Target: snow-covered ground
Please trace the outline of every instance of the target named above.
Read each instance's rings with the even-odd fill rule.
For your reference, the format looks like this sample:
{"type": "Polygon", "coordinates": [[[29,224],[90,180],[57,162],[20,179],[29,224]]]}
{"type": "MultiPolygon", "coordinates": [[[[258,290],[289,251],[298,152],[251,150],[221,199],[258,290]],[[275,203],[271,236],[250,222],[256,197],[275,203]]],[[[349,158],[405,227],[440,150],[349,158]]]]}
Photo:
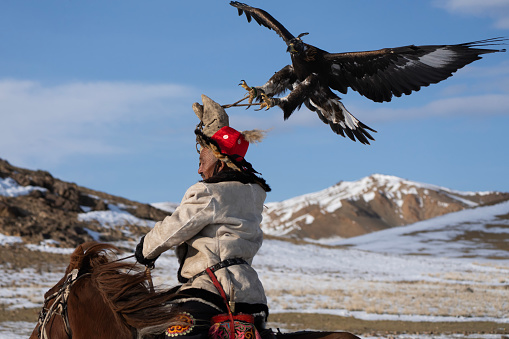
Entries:
{"type": "MultiPolygon", "coordinates": [[[[458,212],[408,226],[390,229],[351,239],[331,240],[326,243],[295,243],[278,240],[266,240],[253,264],[265,285],[271,312],[305,312],[349,316],[366,320],[443,321],[494,321],[509,325],[509,254],[505,248],[500,248],[480,238],[499,235],[508,238],[509,222],[496,216],[509,213],[509,201],[502,204],[458,212]]],[[[32,270],[17,271],[0,266],[0,303],[13,307],[37,307],[41,305],[44,292],[60,279],[64,268],[50,272],[36,272],[32,270]]],[[[172,252],[158,259],[153,275],[155,284],[169,286],[176,284],[177,262],[172,252]]],[[[26,338],[35,324],[21,322],[0,324],[0,338],[26,338]]],[[[397,338],[456,338],[453,336],[401,335],[397,338]]],[[[500,335],[478,334],[470,338],[500,338],[500,335]]],[[[0,243],[17,241],[0,235],[0,243]]],[[[126,245],[134,249],[136,243],[126,245]]]]}
{"type": "Polygon", "coordinates": [[[365,235],[347,239],[335,239],[319,241],[323,244],[334,245],[350,245],[356,248],[378,253],[411,254],[429,255],[434,257],[453,258],[459,258],[469,256],[477,260],[482,260],[497,257],[509,259],[509,253],[505,250],[499,249],[485,238],[489,237],[492,239],[509,234],[509,219],[496,218],[497,215],[503,215],[509,213],[509,201],[495,205],[464,210],[402,227],[396,227],[379,232],[370,233],[365,235]]]}

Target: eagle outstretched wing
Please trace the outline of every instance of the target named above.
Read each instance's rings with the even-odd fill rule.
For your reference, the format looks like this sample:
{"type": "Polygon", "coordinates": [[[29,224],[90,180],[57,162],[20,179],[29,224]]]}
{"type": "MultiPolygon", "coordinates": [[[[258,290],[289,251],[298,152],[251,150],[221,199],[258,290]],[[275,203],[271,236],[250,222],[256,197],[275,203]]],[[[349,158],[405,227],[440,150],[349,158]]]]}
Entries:
{"type": "Polygon", "coordinates": [[[375,102],[390,102],[393,96],[399,97],[403,94],[409,95],[413,91],[418,91],[422,87],[442,81],[453,75],[457,70],[474,61],[481,59],[480,55],[497,51],[506,51],[481,48],[488,46],[499,45],[506,39],[500,38],[494,38],[485,40],[453,45],[408,46],[395,48],[389,48],[373,51],[348,53],[324,54],[324,58],[329,64],[329,71],[328,82],[330,87],[346,95],[348,87],[349,87],[375,102]]]}
{"type": "Polygon", "coordinates": [[[275,31],[286,43],[291,54],[292,64],[285,67],[275,74],[262,86],[250,88],[251,101],[255,96],[258,101],[263,100],[266,106],[278,105],[283,111],[285,120],[303,104],[312,111],[316,112],[321,120],[330,126],[333,132],[368,145],[370,140],[374,140],[367,130],[375,131],[358,120],[344,107],[339,98],[331,89],[346,94],[349,88],[376,102],[390,102],[393,96],[399,97],[404,94],[408,95],[422,88],[446,79],[459,69],[481,58],[483,54],[505,52],[505,49],[490,49],[484,47],[503,44],[509,39],[495,38],[453,45],[408,46],[361,52],[341,53],[329,53],[314,46],[305,43],[300,39],[305,33],[295,38],[285,27],[265,11],[233,0],[230,4],[238,9],[239,15],[245,14],[249,23],[253,19],[260,25],[275,31]],[[280,98],[275,97],[287,90],[291,91],[286,97],[280,98]]]}
{"type": "Polygon", "coordinates": [[[274,31],[287,43],[295,37],[280,23],[268,13],[261,9],[252,7],[243,3],[235,1],[231,1],[229,5],[236,7],[240,16],[244,13],[246,17],[248,22],[251,22],[252,17],[260,26],[264,26],[274,31]]]}

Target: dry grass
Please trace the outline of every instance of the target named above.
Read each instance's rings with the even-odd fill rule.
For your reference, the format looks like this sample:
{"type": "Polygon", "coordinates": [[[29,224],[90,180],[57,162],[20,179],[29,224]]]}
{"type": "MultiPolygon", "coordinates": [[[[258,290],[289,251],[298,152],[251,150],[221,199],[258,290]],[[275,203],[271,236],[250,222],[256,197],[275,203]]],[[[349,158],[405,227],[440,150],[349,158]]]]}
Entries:
{"type": "Polygon", "coordinates": [[[50,271],[56,265],[60,267],[69,263],[69,255],[49,253],[47,252],[32,251],[23,245],[19,244],[14,244],[10,246],[0,246],[0,265],[17,270],[20,270],[28,267],[37,269],[39,271],[50,271]]]}
{"type": "Polygon", "coordinates": [[[366,282],[360,281],[355,284],[355,288],[343,289],[316,289],[312,286],[295,290],[268,290],[267,294],[271,302],[287,310],[296,310],[300,308],[313,309],[341,309],[349,311],[362,311],[373,314],[410,315],[467,317],[487,317],[500,318],[509,317],[509,286],[491,286],[479,285],[473,286],[456,283],[404,282],[366,282]]]}
{"type": "MultiPolygon", "coordinates": [[[[285,331],[296,331],[304,329],[327,331],[347,331],[358,335],[361,337],[368,336],[380,338],[393,338],[398,334],[407,334],[404,336],[398,336],[398,338],[406,338],[408,334],[427,334],[427,337],[434,337],[434,335],[441,334],[449,335],[453,333],[468,335],[473,333],[492,334],[501,334],[497,338],[506,339],[509,329],[506,324],[501,324],[493,322],[416,322],[394,321],[369,321],[353,318],[322,314],[283,313],[279,313],[269,316],[269,326],[274,329],[279,328],[285,329],[285,331]]],[[[476,338],[471,336],[468,338],[476,338]]]]}

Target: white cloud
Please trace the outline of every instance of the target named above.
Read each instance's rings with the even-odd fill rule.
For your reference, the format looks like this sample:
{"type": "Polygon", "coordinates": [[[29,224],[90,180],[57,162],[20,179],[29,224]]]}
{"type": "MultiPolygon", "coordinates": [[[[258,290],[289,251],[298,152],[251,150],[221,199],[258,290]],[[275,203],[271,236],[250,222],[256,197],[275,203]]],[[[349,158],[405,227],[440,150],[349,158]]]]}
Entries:
{"type": "Polygon", "coordinates": [[[39,83],[28,81],[5,80],[0,82],[0,96],[2,112],[13,112],[38,121],[46,121],[54,119],[67,122],[112,121],[122,116],[138,114],[132,108],[138,105],[171,98],[178,98],[189,93],[190,89],[182,86],[169,84],[149,84],[105,82],[87,83],[72,83],[54,86],[44,86],[39,83]]]}
{"type": "Polygon", "coordinates": [[[437,0],[433,2],[435,6],[445,8],[448,12],[478,16],[485,16],[495,19],[495,28],[505,29],[509,29],[509,1],[505,0],[437,0]]]}
{"type": "MultiPolygon", "coordinates": [[[[27,81],[0,79],[0,156],[19,166],[32,166],[35,162],[39,168],[49,167],[68,160],[70,156],[109,155],[133,153],[133,148],[145,143],[143,147],[155,148],[159,144],[177,145],[187,139],[189,132],[198,121],[190,108],[191,103],[199,99],[199,90],[173,84],[154,84],[111,82],[78,82],[50,85],[27,81]],[[161,137],[153,135],[161,132],[161,137]]],[[[360,120],[369,125],[376,121],[413,119],[430,116],[479,115],[508,114],[509,93],[509,63],[502,63],[496,66],[479,68],[472,66],[462,71],[464,82],[446,87],[437,96],[430,96],[427,104],[417,104],[414,98],[421,101],[425,92],[395,100],[404,103],[404,109],[399,103],[396,110],[392,104],[375,104],[351,92],[343,96],[346,107],[360,120]]],[[[253,107],[247,111],[242,108],[227,109],[232,126],[240,130],[257,128],[272,129],[271,133],[287,133],[296,127],[317,128],[323,131],[323,124],[314,113],[303,107],[284,122],[282,111],[278,108],[256,112],[253,107]]],[[[224,94],[222,90],[216,88],[218,97],[224,94]]]]}
{"type": "MultiPolygon", "coordinates": [[[[372,104],[362,97],[350,105],[348,103],[348,98],[344,101],[348,108],[357,118],[365,123],[377,121],[405,120],[433,116],[449,117],[454,116],[474,116],[509,115],[509,93],[509,62],[503,62],[491,67],[482,67],[471,65],[460,71],[462,80],[442,87],[440,91],[434,93],[427,88],[423,88],[420,92],[413,93],[409,96],[404,95],[400,98],[394,98],[394,105],[400,105],[401,100],[406,107],[400,108],[393,108],[392,103],[372,104]],[[416,102],[423,102],[423,98],[425,103],[417,104],[416,102]]],[[[447,78],[445,84],[449,83],[447,78]]]]}
{"type": "Polygon", "coordinates": [[[372,109],[374,110],[358,109],[356,112],[359,119],[364,122],[385,121],[416,119],[434,116],[448,117],[455,116],[479,116],[479,118],[485,117],[491,115],[508,115],[507,108],[509,104],[509,96],[502,94],[488,94],[484,95],[461,97],[453,97],[436,100],[429,103],[423,106],[408,107],[395,109],[388,108],[372,109]]]}
{"type": "Polygon", "coordinates": [[[0,80],[0,156],[20,165],[26,164],[28,159],[38,159],[43,164],[59,162],[68,155],[93,154],[106,154],[119,153],[128,151],[114,138],[111,131],[124,124],[135,124],[152,123],[163,116],[174,116],[176,121],[183,112],[182,108],[191,102],[190,95],[195,96],[193,89],[173,84],[153,84],[110,82],[92,82],[88,83],[76,82],[50,86],[31,81],[7,80],[0,80]]]}

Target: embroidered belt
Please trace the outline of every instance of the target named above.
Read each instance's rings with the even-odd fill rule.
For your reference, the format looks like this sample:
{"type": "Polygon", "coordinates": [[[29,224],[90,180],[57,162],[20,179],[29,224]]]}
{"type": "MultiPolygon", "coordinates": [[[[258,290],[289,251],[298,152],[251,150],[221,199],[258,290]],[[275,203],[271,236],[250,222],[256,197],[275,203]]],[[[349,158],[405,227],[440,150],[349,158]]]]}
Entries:
{"type": "MultiPolygon", "coordinates": [[[[216,264],[209,267],[207,268],[209,269],[213,272],[214,272],[223,268],[224,268],[235,265],[239,265],[244,264],[249,265],[248,262],[241,258],[232,258],[230,259],[226,259],[216,264]]],[[[195,275],[186,282],[190,283],[193,282],[195,279],[205,274],[207,274],[206,270],[203,271],[195,275]]]]}

